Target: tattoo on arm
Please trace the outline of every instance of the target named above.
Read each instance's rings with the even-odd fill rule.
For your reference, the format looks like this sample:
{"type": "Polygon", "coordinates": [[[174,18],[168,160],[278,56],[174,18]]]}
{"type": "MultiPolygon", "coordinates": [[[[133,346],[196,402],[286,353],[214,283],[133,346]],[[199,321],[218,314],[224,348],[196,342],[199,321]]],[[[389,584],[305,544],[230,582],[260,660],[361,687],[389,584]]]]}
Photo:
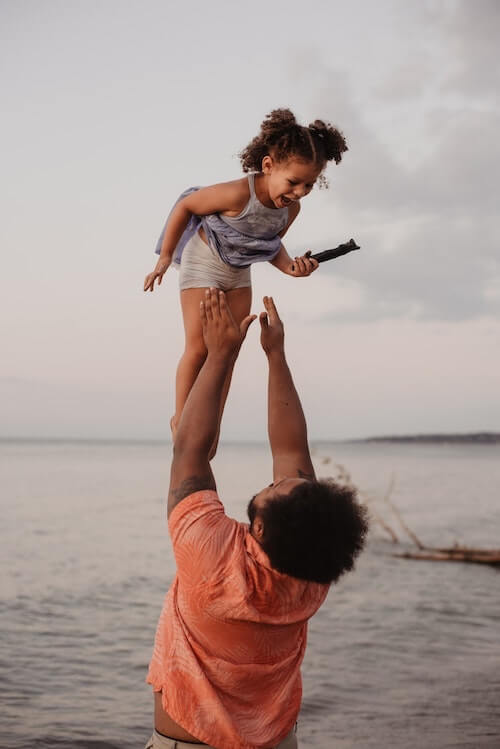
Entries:
{"type": "Polygon", "coordinates": [[[191,476],[182,481],[178,488],[171,487],[169,493],[169,506],[175,506],[182,500],[195,492],[205,490],[216,490],[216,484],[211,470],[204,475],[198,476],[197,475],[191,476]]]}
{"type": "Polygon", "coordinates": [[[315,478],[314,474],[304,472],[299,468],[298,470],[297,468],[298,476],[299,478],[306,479],[310,481],[314,481],[316,479],[315,478]]]}

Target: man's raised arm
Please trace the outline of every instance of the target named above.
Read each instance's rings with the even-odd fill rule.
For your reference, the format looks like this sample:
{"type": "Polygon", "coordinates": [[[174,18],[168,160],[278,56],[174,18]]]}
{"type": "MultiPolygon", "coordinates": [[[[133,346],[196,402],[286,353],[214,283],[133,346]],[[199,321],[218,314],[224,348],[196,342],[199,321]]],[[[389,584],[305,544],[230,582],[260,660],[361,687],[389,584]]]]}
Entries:
{"type": "Polygon", "coordinates": [[[207,357],[190,392],[183,409],[176,436],[171,471],[168,501],[168,514],[183,499],[193,493],[205,489],[215,489],[215,483],[209,462],[209,455],[218,430],[224,384],[249,327],[255,316],[247,316],[239,327],[235,322],[227,305],[224,293],[215,289],[210,289],[200,307],[204,341],[207,348],[207,357]]]}
{"type": "Polygon", "coordinates": [[[268,392],[268,431],[273,460],[273,482],[290,477],[314,479],[315,475],[310,456],[307,438],[307,427],[301,404],[284,354],[284,329],[272,297],[264,297],[265,312],[260,313],[261,335],[261,344],[268,358],[269,369],[268,392]]]}

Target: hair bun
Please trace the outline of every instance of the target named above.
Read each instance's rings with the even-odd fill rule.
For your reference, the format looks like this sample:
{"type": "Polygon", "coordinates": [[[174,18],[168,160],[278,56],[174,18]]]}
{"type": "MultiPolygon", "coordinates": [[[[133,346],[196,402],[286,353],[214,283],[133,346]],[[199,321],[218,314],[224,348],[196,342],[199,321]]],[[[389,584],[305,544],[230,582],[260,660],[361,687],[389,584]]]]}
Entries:
{"type": "Polygon", "coordinates": [[[309,129],[313,131],[317,135],[320,137],[325,137],[328,131],[328,127],[323,121],[319,120],[315,120],[314,122],[309,124],[309,129]]]}
{"type": "Polygon", "coordinates": [[[322,145],[325,155],[327,161],[334,160],[338,164],[342,157],[342,153],[348,150],[347,144],[343,135],[337,128],[333,127],[330,123],[326,123],[321,120],[316,120],[307,126],[313,138],[317,138],[322,145]]]}
{"type": "Polygon", "coordinates": [[[290,129],[292,127],[297,125],[296,118],[289,108],[272,110],[266,117],[262,123],[261,128],[261,132],[267,134],[278,134],[290,129]]]}

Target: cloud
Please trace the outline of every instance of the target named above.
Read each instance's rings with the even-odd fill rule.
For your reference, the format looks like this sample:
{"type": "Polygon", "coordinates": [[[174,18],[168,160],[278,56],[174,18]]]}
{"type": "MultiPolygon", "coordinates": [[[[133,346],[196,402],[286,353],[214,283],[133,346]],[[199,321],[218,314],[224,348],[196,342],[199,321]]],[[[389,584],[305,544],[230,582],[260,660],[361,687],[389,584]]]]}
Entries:
{"type": "Polygon", "coordinates": [[[374,87],[376,94],[386,101],[392,100],[409,104],[416,96],[427,97],[431,91],[440,96],[452,94],[461,98],[496,105],[500,85],[500,68],[498,64],[498,40],[500,36],[500,6],[496,0],[482,0],[474,4],[466,0],[452,0],[448,2],[427,2],[407,7],[405,14],[392,13],[391,22],[394,34],[405,38],[405,48],[398,56],[398,61],[374,87]],[[411,23],[414,33],[408,35],[408,27],[411,23]]]}
{"type": "Polygon", "coordinates": [[[438,25],[448,44],[453,62],[443,84],[443,89],[457,92],[475,98],[492,95],[497,99],[500,86],[500,67],[498,63],[498,41],[500,37],[500,6],[497,0],[483,0],[477,3],[472,3],[467,0],[459,0],[449,9],[443,4],[438,5],[432,13],[433,19],[438,25]]]}
{"type": "MultiPolygon", "coordinates": [[[[335,218],[341,227],[348,227],[363,249],[354,259],[334,261],[321,269],[322,274],[340,277],[357,288],[357,304],[347,308],[330,309],[331,319],[353,321],[399,317],[442,320],[466,320],[500,313],[500,301],[493,282],[500,274],[500,227],[498,223],[498,174],[500,170],[500,112],[491,107],[479,88],[474,101],[458,100],[450,90],[437,93],[439,86],[415,60],[414,67],[409,61],[395,71],[402,78],[415,83],[402,99],[411,119],[413,111],[419,111],[412,140],[400,125],[401,97],[385,100],[386,122],[384,128],[374,125],[357,98],[353,81],[344,73],[328,68],[323,62],[320,75],[323,109],[339,111],[338,118],[346,133],[350,149],[334,177],[334,190],[324,199],[323,208],[335,205],[335,218]],[[387,124],[391,111],[398,115],[391,130],[387,124]]],[[[453,13],[439,16],[431,36],[435,57],[450,55],[441,73],[450,80],[451,71],[456,69],[456,51],[460,34],[464,35],[468,19],[475,12],[458,3],[453,13]]],[[[485,7],[478,5],[480,18],[473,22],[472,39],[462,48],[472,57],[483,39],[488,47],[490,38],[485,7]]],[[[489,75],[488,52],[479,56],[487,79],[489,75]]],[[[499,12],[487,4],[495,26],[499,12]]],[[[474,70],[480,75],[479,63],[474,70]]]]}

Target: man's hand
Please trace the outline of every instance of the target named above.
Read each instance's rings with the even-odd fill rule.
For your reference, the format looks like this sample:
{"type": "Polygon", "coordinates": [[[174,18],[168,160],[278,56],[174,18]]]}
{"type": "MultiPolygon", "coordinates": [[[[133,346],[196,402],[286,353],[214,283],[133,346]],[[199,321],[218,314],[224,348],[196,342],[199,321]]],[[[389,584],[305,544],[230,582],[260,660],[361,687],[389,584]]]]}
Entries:
{"type": "Polygon", "coordinates": [[[250,315],[244,318],[240,326],[237,325],[227,304],[224,292],[213,288],[206,291],[206,299],[200,303],[200,314],[202,325],[203,337],[208,354],[219,354],[224,357],[230,358],[237,354],[251,323],[256,319],[256,315],[250,315]]]}
{"type": "Polygon", "coordinates": [[[144,283],[144,291],[153,291],[155,281],[157,281],[158,286],[160,285],[162,280],[163,276],[169,267],[171,263],[171,257],[165,257],[159,259],[155,267],[154,271],[146,276],[144,283]]]}
{"type": "Polygon", "coordinates": [[[284,327],[278,313],[272,297],[264,296],[263,300],[265,311],[261,312],[259,318],[261,329],[261,345],[268,357],[273,352],[284,352],[284,327]]]}

